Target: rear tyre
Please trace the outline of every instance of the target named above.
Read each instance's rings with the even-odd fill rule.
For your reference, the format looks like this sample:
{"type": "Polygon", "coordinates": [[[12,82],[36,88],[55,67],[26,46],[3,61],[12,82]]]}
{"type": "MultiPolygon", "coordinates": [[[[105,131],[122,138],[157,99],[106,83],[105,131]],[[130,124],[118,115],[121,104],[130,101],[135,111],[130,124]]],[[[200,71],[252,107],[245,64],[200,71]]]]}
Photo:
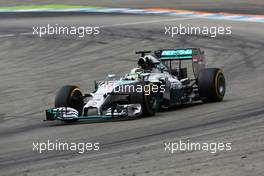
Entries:
{"type": "Polygon", "coordinates": [[[79,114],[79,117],[82,113],[83,107],[84,102],[82,97],[82,93],[79,87],[71,85],[65,85],[67,86],[63,86],[58,92],[55,97],[55,108],[62,107],[70,107],[77,110],[79,114]]]}
{"type": "Polygon", "coordinates": [[[223,100],[225,93],[226,87],[225,82],[225,78],[223,73],[221,69],[215,68],[208,68],[201,70],[198,76],[198,81],[197,79],[198,85],[198,89],[200,97],[203,102],[219,102],[223,100]]]}

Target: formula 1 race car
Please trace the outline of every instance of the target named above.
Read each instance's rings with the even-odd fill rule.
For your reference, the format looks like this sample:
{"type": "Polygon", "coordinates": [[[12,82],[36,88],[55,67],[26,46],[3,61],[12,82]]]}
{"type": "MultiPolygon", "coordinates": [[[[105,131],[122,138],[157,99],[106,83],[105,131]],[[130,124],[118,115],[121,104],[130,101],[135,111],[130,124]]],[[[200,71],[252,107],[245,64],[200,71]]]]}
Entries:
{"type": "Polygon", "coordinates": [[[205,68],[205,62],[204,51],[201,51],[200,48],[185,48],[183,49],[164,49],[152,52],[150,51],[139,51],[135,53],[140,55],[138,62],[138,67],[132,69],[129,73],[124,76],[108,75],[106,79],[101,81],[95,81],[95,90],[91,93],[83,94],[79,87],[71,85],[66,85],[59,90],[55,98],[55,107],[46,110],[46,120],[76,121],[80,119],[86,119],[123,118],[145,116],[152,116],[162,108],[166,108],[178,105],[191,103],[196,101],[209,102],[218,102],[223,100],[225,93],[225,78],[220,68],[205,68]]]}

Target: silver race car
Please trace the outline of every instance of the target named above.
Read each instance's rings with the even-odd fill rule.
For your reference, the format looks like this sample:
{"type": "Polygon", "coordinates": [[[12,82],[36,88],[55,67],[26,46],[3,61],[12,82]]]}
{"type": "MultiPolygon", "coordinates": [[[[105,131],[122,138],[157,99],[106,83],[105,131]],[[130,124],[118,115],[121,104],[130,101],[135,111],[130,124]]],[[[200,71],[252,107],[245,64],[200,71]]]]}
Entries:
{"type": "Polygon", "coordinates": [[[166,108],[178,105],[191,103],[196,101],[211,102],[218,102],[223,100],[225,93],[225,78],[221,69],[217,68],[205,68],[205,61],[204,52],[197,48],[184,48],[182,49],[164,49],[152,52],[150,51],[139,51],[135,53],[140,55],[138,62],[138,67],[132,69],[129,73],[124,76],[108,75],[105,80],[95,81],[95,88],[94,92],[83,94],[79,87],[71,85],[63,86],[58,92],[55,98],[55,107],[46,110],[46,120],[76,121],[82,119],[127,118],[145,116],[152,116],[162,108],[166,108]]]}

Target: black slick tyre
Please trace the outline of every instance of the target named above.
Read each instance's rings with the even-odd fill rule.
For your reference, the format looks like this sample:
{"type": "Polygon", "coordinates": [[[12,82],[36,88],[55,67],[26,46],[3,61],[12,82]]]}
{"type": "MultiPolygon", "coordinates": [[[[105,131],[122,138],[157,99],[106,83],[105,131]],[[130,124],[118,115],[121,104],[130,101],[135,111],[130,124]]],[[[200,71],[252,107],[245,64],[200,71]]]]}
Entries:
{"type": "Polygon", "coordinates": [[[83,107],[84,102],[82,97],[82,93],[79,87],[71,85],[65,85],[67,86],[63,86],[58,92],[55,97],[55,108],[62,107],[70,107],[77,110],[79,114],[79,117],[82,113],[83,107]]]}
{"type": "Polygon", "coordinates": [[[198,83],[198,91],[202,101],[205,102],[218,102],[222,101],[225,95],[226,87],[225,78],[223,73],[221,69],[217,68],[208,68],[201,70],[198,76],[197,85],[198,83]]]}

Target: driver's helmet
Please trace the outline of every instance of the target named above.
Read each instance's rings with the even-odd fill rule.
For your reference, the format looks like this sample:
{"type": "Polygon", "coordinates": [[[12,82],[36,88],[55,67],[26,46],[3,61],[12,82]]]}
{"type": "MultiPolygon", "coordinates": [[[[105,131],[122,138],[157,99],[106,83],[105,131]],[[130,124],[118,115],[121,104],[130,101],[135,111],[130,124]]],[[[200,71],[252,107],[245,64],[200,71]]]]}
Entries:
{"type": "Polygon", "coordinates": [[[142,56],[138,61],[138,66],[143,69],[146,69],[146,63],[144,58],[142,56]]]}
{"type": "Polygon", "coordinates": [[[130,74],[129,72],[129,77],[130,75],[131,79],[136,80],[140,79],[140,74],[144,71],[140,68],[136,68],[138,67],[131,69],[130,74]]]}

